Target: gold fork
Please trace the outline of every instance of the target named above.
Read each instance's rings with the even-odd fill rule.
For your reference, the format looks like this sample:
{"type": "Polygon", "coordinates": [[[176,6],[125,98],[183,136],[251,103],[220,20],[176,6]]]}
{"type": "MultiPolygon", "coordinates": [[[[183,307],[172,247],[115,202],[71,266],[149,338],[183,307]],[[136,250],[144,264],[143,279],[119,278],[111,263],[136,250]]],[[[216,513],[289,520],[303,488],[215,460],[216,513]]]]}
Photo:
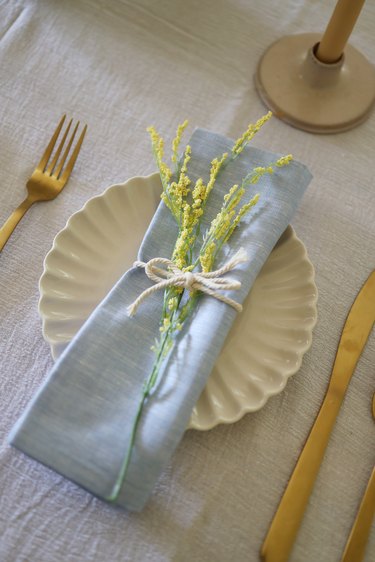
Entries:
{"type": "Polygon", "coordinates": [[[11,234],[23,216],[33,203],[41,201],[46,201],[54,199],[62,190],[69,178],[77,158],[87,129],[87,125],[85,125],[76,145],[65,168],[63,168],[70,151],[77,131],[79,126],[79,121],[76,125],[65,148],[62,158],[58,161],[65,144],[72,123],[71,119],[63,135],[60,143],[50,163],[49,161],[58,138],[66,118],[64,114],[58,126],[51,139],[39,163],[32,174],[26,185],[28,194],[26,198],[10,216],[0,230],[0,252],[1,252],[11,234]]]}
{"type": "MultiPolygon", "coordinates": [[[[365,552],[367,541],[370,534],[372,522],[375,514],[375,467],[374,467],[371,474],[356,517],[349,536],[341,562],[362,562],[365,552]]],[[[375,395],[374,393],[372,403],[372,414],[375,421],[375,395]]]]}

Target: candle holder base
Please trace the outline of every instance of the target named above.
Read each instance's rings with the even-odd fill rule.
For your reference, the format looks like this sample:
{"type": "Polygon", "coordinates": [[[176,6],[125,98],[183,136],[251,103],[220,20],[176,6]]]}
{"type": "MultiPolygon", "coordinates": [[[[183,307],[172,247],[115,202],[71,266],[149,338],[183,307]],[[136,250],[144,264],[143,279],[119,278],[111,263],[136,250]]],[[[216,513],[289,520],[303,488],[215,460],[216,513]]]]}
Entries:
{"type": "Polygon", "coordinates": [[[315,50],[322,35],[313,33],[285,36],[274,43],[266,50],[259,63],[255,77],[255,85],[261,98],[277,117],[291,125],[306,131],[316,133],[334,133],[348,130],[360,124],[368,117],[375,100],[375,69],[360,52],[350,45],[346,46],[344,54],[336,63],[324,64],[315,57],[315,50]]]}

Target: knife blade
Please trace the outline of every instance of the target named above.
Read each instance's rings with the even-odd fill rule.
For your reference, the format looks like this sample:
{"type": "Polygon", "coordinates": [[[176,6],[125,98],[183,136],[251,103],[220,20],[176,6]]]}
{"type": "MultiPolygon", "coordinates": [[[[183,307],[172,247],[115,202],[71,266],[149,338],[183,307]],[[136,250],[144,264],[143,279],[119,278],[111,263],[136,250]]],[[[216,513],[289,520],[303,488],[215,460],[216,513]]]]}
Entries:
{"type": "Polygon", "coordinates": [[[368,338],[375,320],[375,269],[358,294],[351,308],[345,323],[338,347],[330,380],[326,394],[318,414],[271,524],[261,549],[261,558],[266,562],[286,562],[288,558],[299,528],[333,428],[350,381],[360,356],[368,338]]]}

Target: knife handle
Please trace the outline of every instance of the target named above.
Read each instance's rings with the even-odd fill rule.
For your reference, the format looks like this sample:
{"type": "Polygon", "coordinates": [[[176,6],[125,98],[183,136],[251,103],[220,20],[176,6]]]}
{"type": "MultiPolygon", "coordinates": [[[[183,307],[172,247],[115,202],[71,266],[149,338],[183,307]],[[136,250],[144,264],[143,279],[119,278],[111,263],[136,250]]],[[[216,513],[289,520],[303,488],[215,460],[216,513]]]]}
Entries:
{"type": "Polygon", "coordinates": [[[267,534],[261,550],[261,557],[266,562],[286,562],[290,553],[296,536],[317,475],[336,419],[344,396],[343,392],[334,387],[330,386],[324,399],[318,414],[280,503],[267,534]]]}
{"type": "Polygon", "coordinates": [[[354,523],[346,545],[344,553],[341,562],[360,562],[363,558],[375,511],[375,467],[374,467],[361,503],[354,523]]]}

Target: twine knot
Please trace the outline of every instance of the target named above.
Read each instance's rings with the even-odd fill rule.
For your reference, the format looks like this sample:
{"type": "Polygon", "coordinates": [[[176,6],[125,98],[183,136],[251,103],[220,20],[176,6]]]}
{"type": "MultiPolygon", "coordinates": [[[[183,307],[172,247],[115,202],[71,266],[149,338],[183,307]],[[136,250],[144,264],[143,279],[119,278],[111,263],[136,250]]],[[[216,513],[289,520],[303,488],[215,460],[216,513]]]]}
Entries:
{"type": "Polygon", "coordinates": [[[171,286],[180,287],[190,291],[197,290],[209,295],[231,306],[238,312],[242,312],[242,305],[218,291],[238,290],[241,286],[241,282],[228,278],[222,278],[222,275],[232,270],[239,264],[248,261],[248,256],[242,247],[229,261],[220,268],[214,271],[206,272],[197,272],[183,271],[176,266],[172,261],[166,258],[153,258],[146,263],[141,261],[134,262],[134,266],[144,268],[146,274],[155,284],[142,292],[139,296],[127,309],[129,316],[133,316],[142,302],[146,298],[155,292],[171,286]],[[166,267],[161,269],[160,265],[166,267]]]}
{"type": "Polygon", "coordinates": [[[193,285],[196,279],[193,273],[192,273],[188,271],[184,273],[185,279],[185,288],[189,290],[191,290],[193,289],[193,285]]]}

